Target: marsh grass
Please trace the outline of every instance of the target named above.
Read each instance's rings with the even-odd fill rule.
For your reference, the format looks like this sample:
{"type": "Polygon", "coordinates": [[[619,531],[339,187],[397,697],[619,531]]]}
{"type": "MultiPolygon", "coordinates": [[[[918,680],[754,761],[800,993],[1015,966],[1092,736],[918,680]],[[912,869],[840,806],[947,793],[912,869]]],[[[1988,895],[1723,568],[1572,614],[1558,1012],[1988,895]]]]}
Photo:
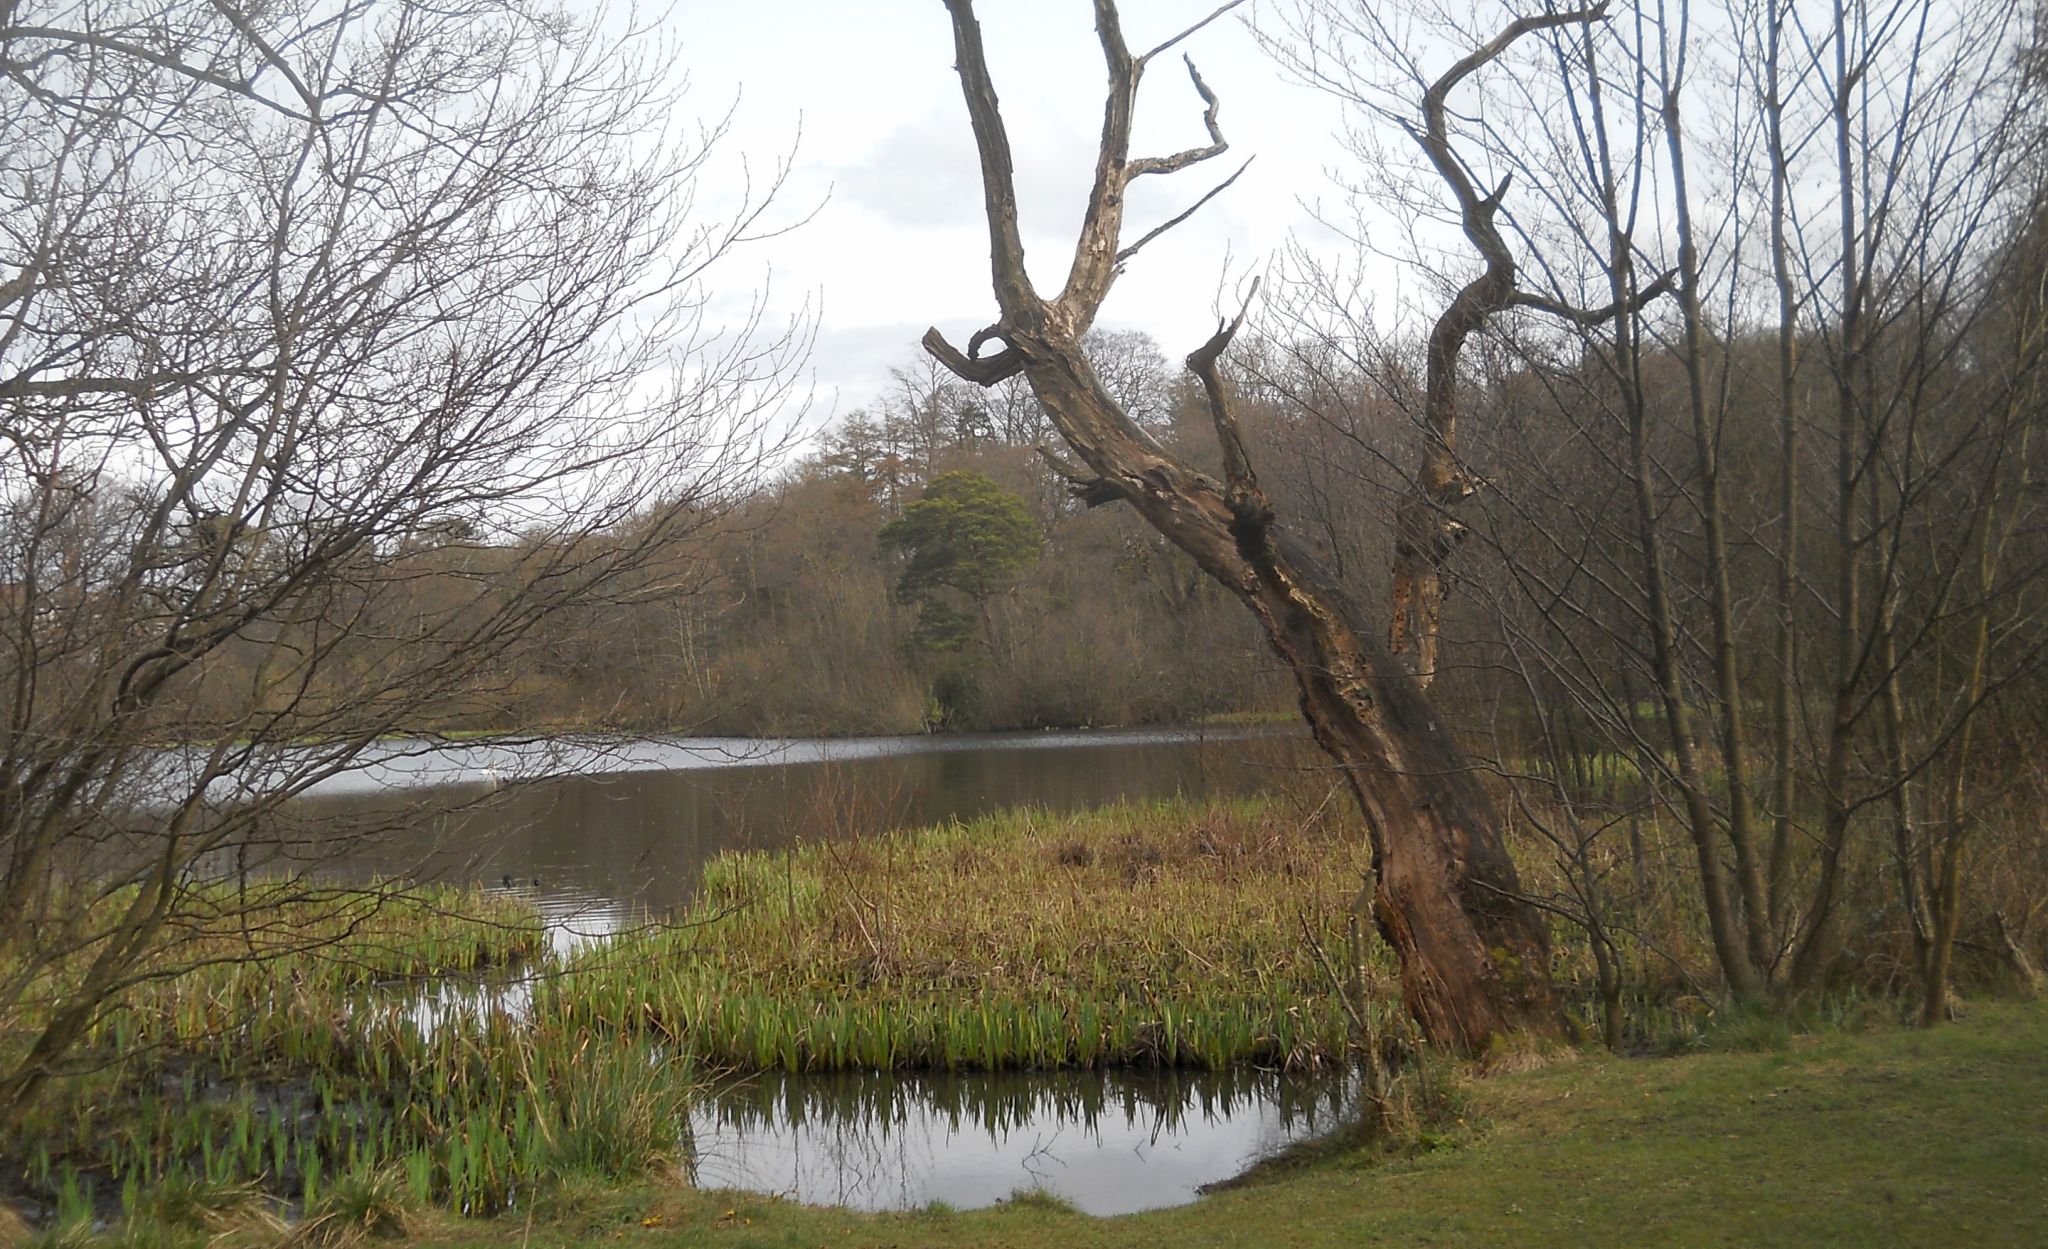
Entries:
{"type": "MultiPolygon", "coordinates": [[[[259,884],[243,885],[183,937],[178,974],[145,979],[122,996],[80,1046],[81,1065],[0,1145],[52,1229],[80,1220],[203,1230],[205,1201],[249,1196],[298,1218],[305,1239],[352,1239],[404,1225],[403,1211],[439,1206],[476,1215],[538,1205],[674,1164],[687,1149],[686,1112],[701,1066],[784,1069],[1316,1065],[1344,1058],[1349,1017],[1310,941],[1340,950],[1366,849],[1356,830],[1267,801],[1134,805],[1072,816],[1023,811],[912,832],[803,845],[785,854],[727,855],[707,870],[698,901],[681,922],[554,959],[530,905],[502,894],[421,889],[262,907],[259,884]],[[415,985],[517,969],[533,1005],[515,1018],[491,994],[453,1017],[421,1010],[415,985]]],[[[1389,969],[1375,964],[1363,978],[1384,996],[1389,969]]]]}
{"type": "MultiPolygon", "coordinates": [[[[672,930],[586,952],[537,996],[538,1013],[580,1025],[653,1035],[710,1065],[779,1070],[1071,1068],[1127,1065],[1216,1068],[1238,1063],[1303,1069],[1343,1059],[1350,1019],[1314,946],[1341,952],[1368,851],[1356,828],[1320,815],[1303,818],[1273,800],[1129,805],[1070,815],[1025,810],[852,842],[828,841],[771,853],[728,854],[708,864],[689,921],[672,930]]],[[[1392,967],[1377,953],[1364,973],[1370,1009],[1392,1012],[1392,967]]]]}
{"type": "MultiPolygon", "coordinates": [[[[186,937],[182,973],[136,984],[81,1046],[82,1065],[0,1146],[51,1228],[126,1214],[128,1227],[193,1227],[194,1194],[250,1192],[299,1218],[305,1238],[354,1239],[404,1225],[404,1212],[437,1206],[472,1214],[587,1206],[596,1192],[679,1162],[688,1149],[686,1113],[704,1067],[756,1070],[1320,1067],[1351,1061],[1360,1036],[1404,1038],[1393,965],[1354,910],[1370,851],[1348,804],[1269,798],[1138,804],[1068,815],[1029,810],[866,838],[846,826],[784,852],[728,854],[707,867],[695,904],[678,922],[553,957],[529,902],[502,894],[423,890],[263,910],[245,887],[186,937]],[[467,977],[480,989],[459,1012],[421,1010],[421,987],[467,977]],[[532,1006],[514,1016],[488,986],[513,969],[532,1006]]],[[[1429,1090],[1417,1082],[1409,1141],[1455,1139],[1429,1090]]],[[[1645,1000],[1694,1037],[1710,1018],[1645,1000]]]]}
{"type": "Polygon", "coordinates": [[[101,1244],[91,1216],[63,1220],[36,1231],[21,1242],[21,1249],[84,1249],[101,1244]]]}
{"type": "MultiPolygon", "coordinates": [[[[86,1030],[69,1063],[84,1071],[128,1065],[141,1054],[173,1066],[211,1062],[245,1071],[305,1066],[344,1044],[356,1000],[375,987],[500,970],[531,961],[547,947],[543,923],[533,908],[504,895],[445,887],[310,889],[299,882],[252,882],[239,885],[187,885],[178,932],[165,940],[86,1030]]],[[[76,958],[43,964],[0,1037],[0,1051],[12,1051],[35,1035],[48,1008],[65,998],[96,952],[88,946],[76,958]]],[[[131,890],[80,899],[78,905],[123,908],[131,890]]]]}
{"type": "Polygon", "coordinates": [[[673,1159],[679,1150],[691,1077],[634,1037],[593,1038],[500,1014],[465,1027],[425,1030],[408,1013],[394,1010],[359,1022],[321,1064],[283,1071],[224,1067],[189,1071],[168,1089],[117,1080],[90,1104],[70,1103],[63,1118],[45,1118],[27,1164],[30,1183],[59,1190],[75,1174],[120,1184],[124,1207],[133,1211],[168,1183],[254,1184],[317,1211],[368,1187],[367,1174],[402,1177],[406,1200],[482,1214],[505,1209],[558,1175],[591,1173],[625,1181],[673,1159]]]}
{"type": "Polygon", "coordinates": [[[260,1187],[252,1181],[213,1182],[187,1175],[164,1181],[145,1190],[139,1190],[124,1212],[129,1222],[163,1228],[215,1233],[232,1226],[275,1222],[275,1209],[260,1187]]]}
{"type": "Polygon", "coordinates": [[[1017,1189],[1001,1204],[1011,1210],[1033,1210],[1045,1213],[1065,1215],[1078,1215],[1079,1209],[1073,1202],[1044,1187],[1035,1186],[1017,1189]]]}
{"type": "Polygon", "coordinates": [[[304,1207],[303,1216],[292,1237],[294,1243],[324,1246],[345,1246],[367,1239],[403,1239],[412,1229],[416,1202],[403,1172],[395,1165],[356,1171],[340,1177],[326,1192],[304,1207]]]}
{"type": "Polygon", "coordinates": [[[633,1035],[596,1035],[513,1015],[493,1001],[453,1019],[421,1010],[409,983],[522,966],[546,973],[545,936],[538,914],[520,900],[475,891],[425,890],[323,908],[242,911],[232,931],[195,931],[181,947],[182,972],[138,983],[99,1021],[80,1048],[80,1069],[33,1106],[0,1153],[19,1162],[20,1183],[55,1227],[120,1212],[135,1226],[189,1226],[213,1199],[258,1197],[271,1208],[298,1207],[322,1227],[388,1228],[398,1192],[413,1206],[436,1203],[479,1214],[505,1209],[562,1174],[595,1174],[623,1182],[672,1160],[681,1148],[691,1071],[633,1035]],[[262,932],[297,932],[296,946],[274,957],[249,955],[262,932]]]}

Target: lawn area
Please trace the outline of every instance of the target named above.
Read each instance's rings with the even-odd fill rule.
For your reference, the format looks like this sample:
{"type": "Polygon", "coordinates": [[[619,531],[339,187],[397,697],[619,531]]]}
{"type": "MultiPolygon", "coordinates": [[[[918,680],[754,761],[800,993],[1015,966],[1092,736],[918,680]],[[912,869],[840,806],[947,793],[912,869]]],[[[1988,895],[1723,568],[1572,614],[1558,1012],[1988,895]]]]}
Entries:
{"type": "Polygon", "coordinates": [[[442,1246],[760,1246],[1288,1246],[1630,1246],[1964,1246],[1970,1249],[2048,1245],[2048,1006],[1987,1001],[1962,1022],[1927,1033],[1888,1028],[1796,1038],[1778,1052],[1701,1054],[1664,1060],[1568,1056],[1540,1070],[1485,1079],[1471,1093],[1485,1126],[1474,1143],[1390,1162],[1341,1153],[1180,1208],[1113,1219],[1093,1219],[1028,1202],[984,1211],[873,1215],[800,1207],[763,1197],[652,1187],[559,1200],[551,1211],[478,1223],[439,1216],[414,1230],[422,1242],[442,1246]]]}

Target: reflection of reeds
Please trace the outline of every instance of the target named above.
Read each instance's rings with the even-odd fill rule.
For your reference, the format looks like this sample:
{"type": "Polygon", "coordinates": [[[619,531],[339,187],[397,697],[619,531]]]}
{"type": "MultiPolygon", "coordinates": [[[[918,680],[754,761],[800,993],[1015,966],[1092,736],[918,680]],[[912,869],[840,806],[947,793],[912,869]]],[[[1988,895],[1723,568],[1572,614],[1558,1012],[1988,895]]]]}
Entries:
{"type": "Polygon", "coordinates": [[[1328,1063],[1345,1053],[1349,1019],[1303,938],[1303,920],[1328,948],[1341,948],[1346,911],[1365,864],[1364,838],[1326,818],[1296,824],[1271,801],[1171,802],[1059,815],[1029,810],[854,841],[834,839],[773,853],[728,854],[707,865],[690,924],[600,951],[544,990],[543,1015],[593,1026],[650,1032],[713,1064],[774,1070],[1066,1068],[1129,1065],[1218,1068],[1241,1061],[1291,1069],[1328,1063]]]}
{"type": "Polygon", "coordinates": [[[718,1085],[710,1094],[712,1112],[720,1126],[745,1131],[815,1128],[833,1132],[864,1133],[883,1140],[912,1124],[938,1120],[953,1134],[970,1128],[997,1139],[1044,1124],[1076,1125],[1091,1136],[1105,1122],[1160,1138],[1181,1134],[1191,1121],[1216,1122],[1269,1108],[1281,1129],[1306,1133],[1345,1121],[1357,1098],[1354,1080],[1320,1078],[1304,1080],[1257,1069],[1225,1068],[1215,1071],[987,1073],[965,1075],[850,1072],[823,1077],[765,1073],[718,1085]]]}

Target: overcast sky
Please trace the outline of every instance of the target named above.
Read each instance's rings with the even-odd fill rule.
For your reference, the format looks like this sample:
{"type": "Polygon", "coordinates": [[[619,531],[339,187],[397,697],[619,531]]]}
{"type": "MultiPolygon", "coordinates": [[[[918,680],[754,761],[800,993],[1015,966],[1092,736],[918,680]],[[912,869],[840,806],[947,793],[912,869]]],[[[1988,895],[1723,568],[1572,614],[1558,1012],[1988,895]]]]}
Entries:
{"type": "MultiPolygon", "coordinates": [[[[724,272],[723,283],[754,282],[771,262],[776,302],[787,308],[808,294],[823,302],[814,366],[821,410],[842,413],[869,400],[886,384],[887,369],[915,358],[919,336],[934,323],[959,340],[994,319],[977,164],[953,61],[949,22],[940,0],[683,0],[673,18],[696,112],[715,115],[738,95],[737,111],[718,177],[729,188],[743,153],[758,172],[796,144],[795,171],[782,200],[788,216],[822,203],[814,220],[724,272]]],[[[1325,169],[1345,158],[1331,136],[1342,119],[1332,100],[1284,80],[1239,21],[1228,16],[1184,44],[1218,96],[1230,154],[1177,176],[1145,178],[1132,190],[1126,241],[1184,208],[1249,155],[1257,158],[1236,185],[1135,259],[1105,305],[1100,324],[1150,332],[1175,359],[1213,332],[1220,285],[1260,270],[1291,233],[1336,248],[1301,201],[1331,198],[1325,169]]],[[[1088,0],[984,0],[977,6],[1016,158],[1027,258],[1043,292],[1062,283],[1093,167],[1105,79],[1088,0]]],[[[1178,59],[1160,58],[1142,86],[1133,154],[1159,154],[1205,143],[1200,103],[1178,59]]],[[[1126,0],[1122,7],[1128,43],[1147,49],[1210,13],[1218,0],[1126,0]]]]}

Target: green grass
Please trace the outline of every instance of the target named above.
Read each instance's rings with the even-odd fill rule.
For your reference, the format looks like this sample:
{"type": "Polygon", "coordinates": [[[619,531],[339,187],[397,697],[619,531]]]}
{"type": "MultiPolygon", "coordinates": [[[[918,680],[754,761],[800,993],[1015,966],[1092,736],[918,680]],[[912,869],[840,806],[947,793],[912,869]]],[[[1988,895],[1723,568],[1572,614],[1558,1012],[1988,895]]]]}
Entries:
{"type": "MultiPolygon", "coordinates": [[[[1330,972],[1346,963],[1348,912],[1366,864],[1365,838],[1345,820],[1298,818],[1272,800],[1123,806],[1078,815],[1023,811],[848,843],[808,844],[785,852],[726,855],[707,866],[696,905],[682,928],[592,949],[545,990],[540,1013],[572,1024],[657,1035],[707,1064],[762,1069],[1089,1067],[1116,1065],[1218,1067],[1241,1062],[1306,1068],[1343,1055],[1349,1021],[1330,972]]],[[[1392,1015],[1391,970],[1382,962],[1367,970],[1373,1009],[1392,1015]]]]}
{"type": "Polygon", "coordinates": [[[710,1244],[745,1249],[774,1246],[1033,1247],[1496,1245],[1530,1249],[1900,1246],[2036,1249],[2048,1235],[2048,1009],[2036,1004],[1987,1003],[1961,1023],[1922,1033],[1893,1028],[1793,1038],[1783,1051],[1698,1054],[1675,1059],[1567,1058],[1544,1070],[1477,1081],[1472,1097],[1486,1124],[1474,1143],[1386,1162],[1370,1151],[1343,1151],[1178,1209],[1098,1220],[1027,1202],[987,1210],[871,1215],[801,1207],[769,1198],[647,1185],[623,1192],[561,1224],[432,1223],[415,1231],[421,1243],[453,1247],[522,1242],[544,1249],[625,1242],[651,1249],[710,1244]]]}

